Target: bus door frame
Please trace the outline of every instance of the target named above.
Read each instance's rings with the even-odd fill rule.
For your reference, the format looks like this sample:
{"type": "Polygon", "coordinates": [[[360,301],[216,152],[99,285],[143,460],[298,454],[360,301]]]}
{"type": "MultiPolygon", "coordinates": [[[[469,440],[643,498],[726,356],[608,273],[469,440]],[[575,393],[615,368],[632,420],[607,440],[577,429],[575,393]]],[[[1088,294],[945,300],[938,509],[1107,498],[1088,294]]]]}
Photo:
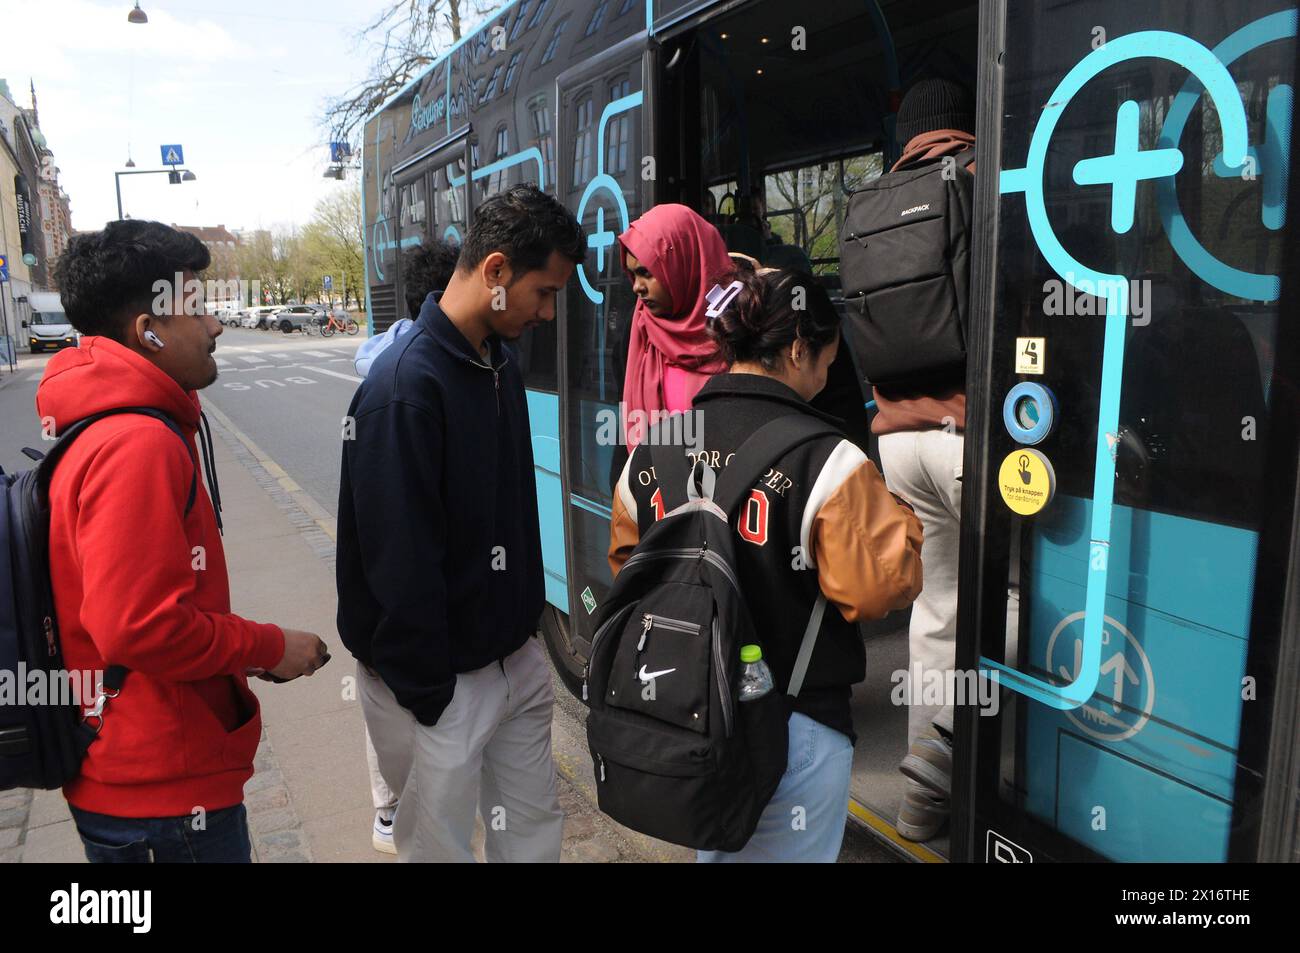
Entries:
{"type": "MultiPolygon", "coordinates": [[[[1300,787],[1300,319],[1300,276],[1293,269],[1283,273],[1273,381],[1268,418],[1269,445],[1263,472],[1277,477],[1265,481],[1264,512],[1271,515],[1261,523],[1257,567],[1284,565],[1284,572],[1257,573],[1252,609],[1246,671],[1258,679],[1260,704],[1244,705],[1228,861],[1294,862],[1300,859],[1300,806],[1296,795],[1300,787]],[[1247,827],[1237,815],[1237,805],[1257,798],[1261,805],[1258,825],[1247,827]],[[1279,387],[1277,368],[1290,368],[1290,381],[1279,387]]],[[[1293,116],[1286,244],[1282,261],[1300,261],[1300,125],[1293,116]]],[[[1300,42],[1299,38],[1291,88],[1300,87],[1300,42]]]]}
{"type": "MultiPolygon", "coordinates": [[[[1269,438],[1265,511],[1271,515],[1259,527],[1258,573],[1253,599],[1246,671],[1256,677],[1258,704],[1243,706],[1227,861],[1296,860],[1298,819],[1295,793],[1300,782],[1300,531],[1300,363],[1300,322],[1279,320],[1276,368],[1292,368],[1290,385],[1271,388],[1268,428],[1269,438]],[[1250,824],[1240,808],[1262,802],[1260,816],[1250,824]]],[[[962,672],[980,668],[980,656],[1000,641],[1006,627],[1006,575],[985,574],[985,566],[1007,566],[1010,556],[1010,533],[989,534],[990,522],[985,506],[995,464],[984,459],[991,428],[1000,424],[1000,398],[995,408],[990,384],[994,355],[993,320],[997,307],[999,181],[1002,162],[1001,119],[1005,83],[1001,63],[1008,6],[1007,0],[980,3],[976,138],[985,175],[977,173],[973,215],[971,333],[968,343],[967,405],[956,664],[962,672]]],[[[999,752],[1003,718],[980,718],[974,706],[958,706],[954,726],[951,856],[954,861],[987,861],[990,847],[976,832],[988,826],[975,816],[980,801],[997,795],[1000,761],[980,751],[999,752]]],[[[1005,805],[1001,815],[1014,818],[1008,831],[1041,858],[1074,861],[1106,860],[1026,813],[1005,805]]],[[[1300,210],[1300,123],[1293,123],[1289,209],[1300,210]]],[[[1300,314],[1300,274],[1285,272],[1278,315],[1300,314]]],[[[1300,260],[1300,216],[1293,214],[1287,224],[1287,260],[1300,260]]],[[[1029,698],[1017,698],[1017,704],[1035,703],[1029,698]]]]}
{"type": "MultiPolygon", "coordinates": [[[[652,70],[653,41],[648,31],[643,30],[625,38],[597,55],[568,68],[556,76],[553,89],[555,106],[553,131],[556,157],[555,195],[567,207],[571,190],[573,137],[564,104],[564,93],[608,72],[617,64],[624,64],[630,69],[639,62],[641,70],[641,133],[645,155],[655,156],[654,124],[649,112],[658,98],[650,88],[658,84],[658,74],[652,70]],[[639,50],[639,56],[629,55],[639,50]]],[[[569,413],[570,397],[569,374],[569,317],[573,310],[569,287],[561,291],[560,312],[564,319],[560,321],[557,336],[557,381],[559,409],[560,467],[568,601],[569,636],[578,655],[585,660],[589,658],[590,642],[578,634],[573,623],[582,604],[580,589],[575,583],[576,556],[574,551],[575,531],[572,519],[569,413]]],[[[655,183],[639,178],[642,208],[649,208],[655,197],[655,183]]],[[[598,156],[604,144],[598,140],[595,144],[598,156]]],[[[641,157],[635,157],[635,166],[640,167],[641,157]]],[[[577,208],[569,208],[577,216],[577,208]]]]}

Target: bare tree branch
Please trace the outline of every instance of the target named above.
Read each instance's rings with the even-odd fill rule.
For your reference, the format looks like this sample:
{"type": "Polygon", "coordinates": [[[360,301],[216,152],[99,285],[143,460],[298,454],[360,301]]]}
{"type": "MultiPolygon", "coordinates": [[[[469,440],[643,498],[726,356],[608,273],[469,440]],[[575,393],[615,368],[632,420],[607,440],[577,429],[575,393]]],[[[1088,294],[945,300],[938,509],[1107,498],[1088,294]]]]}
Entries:
{"type": "Polygon", "coordinates": [[[463,16],[478,19],[497,5],[489,0],[391,0],[387,7],[354,37],[360,54],[371,57],[371,65],[367,78],[340,95],[325,101],[321,121],[330,141],[352,142],[366,118],[425,69],[448,47],[461,39],[463,16]]]}

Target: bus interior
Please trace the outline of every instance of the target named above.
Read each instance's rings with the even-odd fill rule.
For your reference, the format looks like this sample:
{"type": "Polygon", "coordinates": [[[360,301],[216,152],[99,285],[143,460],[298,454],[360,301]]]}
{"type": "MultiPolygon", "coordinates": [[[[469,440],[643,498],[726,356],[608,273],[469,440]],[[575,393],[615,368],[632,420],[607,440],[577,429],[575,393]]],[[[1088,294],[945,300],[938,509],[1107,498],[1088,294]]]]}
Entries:
{"type": "MultiPolygon", "coordinates": [[[[768,266],[808,268],[824,285],[839,308],[838,242],[849,194],[893,165],[903,146],[893,139],[892,116],[900,92],[921,77],[941,77],[976,87],[978,4],[942,1],[881,3],[880,16],[871,4],[813,4],[793,18],[786,3],[766,2],[711,19],[665,47],[658,155],[679,155],[678,190],[660,198],[690,205],[717,225],[731,251],[746,253],[768,266]],[[805,31],[807,49],[799,49],[799,31],[805,31]]],[[[896,673],[908,671],[908,610],[861,626],[867,654],[867,678],[853,690],[853,715],[857,734],[850,811],[878,835],[915,858],[934,860],[949,854],[946,830],[924,846],[902,841],[892,827],[908,783],[897,767],[907,751],[907,707],[896,703],[896,673]]],[[[847,433],[880,465],[860,380],[847,347],[841,347],[826,388],[813,404],[845,420],[847,433]]]]}

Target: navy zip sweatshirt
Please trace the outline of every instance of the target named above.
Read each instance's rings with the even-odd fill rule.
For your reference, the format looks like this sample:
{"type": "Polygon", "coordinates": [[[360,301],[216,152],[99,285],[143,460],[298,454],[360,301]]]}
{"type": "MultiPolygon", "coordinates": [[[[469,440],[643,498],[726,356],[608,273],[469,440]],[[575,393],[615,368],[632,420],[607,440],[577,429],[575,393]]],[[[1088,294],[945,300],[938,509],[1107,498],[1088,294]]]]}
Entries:
{"type": "Polygon", "coordinates": [[[499,339],[489,338],[491,361],[487,363],[430,296],[423,306],[413,329],[378,356],[348,409],[356,432],[343,442],[337,545],[338,628],[344,644],[359,661],[378,672],[398,700],[422,725],[435,725],[453,696],[456,674],[480,669],[516,651],[535,632],[545,598],[533,460],[525,394],[517,361],[499,339]]]}

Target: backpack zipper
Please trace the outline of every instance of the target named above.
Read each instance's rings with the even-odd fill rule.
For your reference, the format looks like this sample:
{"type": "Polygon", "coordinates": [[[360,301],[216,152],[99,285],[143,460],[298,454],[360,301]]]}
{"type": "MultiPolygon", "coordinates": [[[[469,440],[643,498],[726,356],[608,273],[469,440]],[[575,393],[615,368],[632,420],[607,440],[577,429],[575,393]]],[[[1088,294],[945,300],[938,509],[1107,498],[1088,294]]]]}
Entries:
{"type": "Polygon", "coordinates": [[[630,612],[632,606],[625,606],[599,628],[593,636],[591,648],[586,666],[584,664],[583,677],[582,700],[588,701],[588,680],[590,667],[602,638],[611,626],[618,622],[630,612]]]}
{"type": "Polygon", "coordinates": [[[649,633],[652,627],[657,627],[686,634],[695,635],[699,634],[701,626],[697,624],[648,613],[643,615],[643,631],[637,646],[638,653],[643,650],[649,633]]]}
{"type": "Polygon", "coordinates": [[[722,657],[722,649],[718,623],[716,617],[713,623],[712,642],[717,686],[722,703],[725,735],[730,738],[732,734],[732,722],[731,693],[725,677],[724,661],[722,657]]]}

